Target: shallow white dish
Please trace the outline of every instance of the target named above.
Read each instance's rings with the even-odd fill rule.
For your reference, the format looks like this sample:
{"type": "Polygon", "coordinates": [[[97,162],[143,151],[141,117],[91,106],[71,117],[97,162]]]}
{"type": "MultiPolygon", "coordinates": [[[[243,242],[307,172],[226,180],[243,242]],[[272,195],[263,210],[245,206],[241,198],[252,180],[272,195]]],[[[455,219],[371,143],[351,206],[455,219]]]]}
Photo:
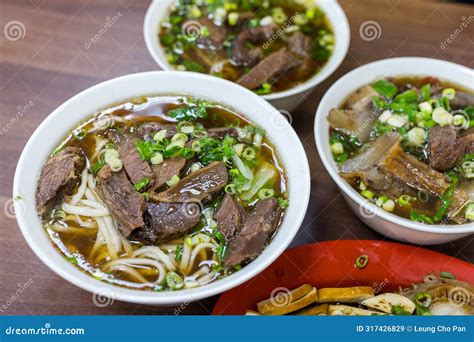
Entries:
{"type": "Polygon", "coordinates": [[[366,200],[359,194],[339,175],[337,165],[333,158],[330,148],[329,139],[329,125],[327,119],[330,110],[340,106],[347,96],[362,86],[381,78],[401,76],[433,76],[445,81],[451,82],[472,90],[474,82],[474,71],[464,66],[444,61],[427,58],[405,57],[382,60],[362,66],[350,72],[336,82],[325,94],[317,110],[315,122],[315,135],[318,152],[326,169],[337,184],[352,210],[368,225],[376,231],[390,238],[401,241],[424,245],[431,245],[444,243],[458,239],[474,233],[474,224],[454,225],[428,225],[408,220],[385,211],[377,207],[366,200]]]}
{"type": "MultiPolygon", "coordinates": [[[[336,0],[314,0],[325,13],[333,29],[335,37],[335,44],[333,54],[330,59],[317,75],[309,80],[289,90],[272,94],[261,96],[279,110],[292,111],[313,91],[315,87],[326,79],[337,69],[344,59],[347,53],[350,41],[350,30],[348,21],[344,12],[336,0]]],[[[144,22],[144,36],[146,45],[151,55],[157,64],[164,70],[174,70],[174,67],[167,62],[165,53],[158,40],[158,36],[160,24],[163,18],[168,15],[170,5],[176,0],[154,0],[150,5],[146,14],[144,22]]]]}
{"type": "Polygon", "coordinates": [[[17,221],[24,237],[34,252],[49,268],[68,281],[99,296],[106,296],[118,300],[143,304],[174,305],[197,300],[215,295],[230,289],[254,277],[268,266],[283,252],[293,239],[303,221],[309,200],[310,182],[309,164],[301,142],[292,128],[280,113],[257,95],[233,83],[206,75],[187,72],[148,72],[116,78],[89,88],[65,102],[49,115],[36,130],[25,147],[17,166],[13,188],[14,197],[20,196],[14,203],[17,221]],[[283,221],[272,241],[259,257],[241,270],[230,276],[199,288],[170,292],[158,292],[133,290],[107,284],[98,280],[76,268],[61,255],[47,235],[35,210],[35,192],[41,169],[48,156],[72,129],[92,114],[113,104],[138,96],[157,94],[184,94],[211,100],[233,109],[237,112],[241,113],[257,125],[265,129],[268,137],[276,147],[287,174],[289,185],[289,206],[283,221]]]}

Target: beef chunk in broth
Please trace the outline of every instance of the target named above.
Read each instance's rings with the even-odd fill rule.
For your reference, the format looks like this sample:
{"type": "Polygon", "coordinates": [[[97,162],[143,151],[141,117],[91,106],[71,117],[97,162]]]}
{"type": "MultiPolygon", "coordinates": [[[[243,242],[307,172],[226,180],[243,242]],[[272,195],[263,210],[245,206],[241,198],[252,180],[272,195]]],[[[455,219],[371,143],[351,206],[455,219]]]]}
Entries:
{"type": "Polygon", "coordinates": [[[154,191],[164,186],[166,182],[170,180],[174,175],[180,175],[186,164],[186,159],[182,157],[175,157],[170,159],[165,159],[161,164],[153,166],[153,171],[155,175],[156,179],[153,189],[154,191]]]}
{"type": "Polygon", "coordinates": [[[237,130],[233,127],[225,127],[221,128],[214,128],[210,129],[207,131],[208,135],[208,137],[216,139],[222,139],[226,137],[226,136],[230,136],[235,138],[239,135],[238,134],[237,130]]]}
{"type": "Polygon", "coordinates": [[[216,214],[217,224],[218,228],[226,238],[228,242],[233,238],[235,234],[239,232],[242,226],[242,223],[246,216],[246,213],[243,207],[230,195],[226,194],[216,214]]]}
{"type": "Polygon", "coordinates": [[[275,230],[281,218],[281,210],[278,205],[278,201],[274,198],[270,198],[259,201],[253,210],[246,219],[241,230],[231,241],[228,247],[228,251],[224,261],[227,266],[231,266],[239,264],[247,260],[257,257],[263,250],[268,240],[275,230]]]}
{"type": "Polygon", "coordinates": [[[113,172],[109,166],[105,166],[98,172],[98,187],[97,185],[98,194],[106,205],[117,222],[123,234],[128,237],[135,229],[140,228],[144,226],[143,215],[146,209],[146,205],[142,196],[136,191],[123,170],[119,172],[113,172]]]}
{"type": "Polygon", "coordinates": [[[148,203],[148,208],[144,216],[145,226],[141,229],[136,229],[131,237],[148,243],[153,244],[181,236],[187,233],[200,222],[201,208],[197,203],[190,202],[188,203],[148,203]]]}
{"type": "Polygon", "coordinates": [[[125,169],[129,177],[133,184],[139,183],[142,179],[147,178],[150,180],[149,184],[152,185],[155,177],[153,172],[149,164],[145,161],[141,159],[139,154],[135,146],[135,142],[137,138],[133,137],[129,135],[123,135],[118,139],[117,146],[120,157],[123,163],[125,169]]]}
{"type": "Polygon", "coordinates": [[[250,89],[256,89],[273,78],[279,76],[295,65],[292,65],[294,58],[287,48],[282,48],[282,49],[272,54],[267,57],[249,71],[249,73],[241,77],[237,82],[239,84],[250,89]]]}
{"type": "Polygon", "coordinates": [[[221,191],[229,181],[229,176],[224,162],[214,162],[192,173],[183,178],[178,184],[163,192],[157,194],[152,192],[149,197],[155,202],[174,203],[180,203],[192,201],[198,202],[211,200],[213,195],[221,191]]]}
{"type": "Polygon", "coordinates": [[[432,167],[440,171],[445,171],[454,167],[458,162],[462,156],[462,152],[458,143],[457,137],[457,133],[454,127],[450,126],[433,126],[429,132],[429,160],[432,167]]]}
{"type": "Polygon", "coordinates": [[[85,167],[86,163],[85,158],[80,149],[76,147],[68,147],[49,159],[42,169],[36,194],[36,207],[39,214],[43,217],[49,212],[52,207],[61,200],[63,196],[71,194],[73,189],[79,178],[81,172],[85,167]]]}
{"type": "Polygon", "coordinates": [[[194,34],[193,30],[200,29],[206,28],[210,32],[207,34],[200,34],[197,40],[198,44],[202,45],[207,48],[215,50],[220,50],[225,42],[226,36],[226,31],[225,27],[218,26],[211,20],[207,18],[201,18],[197,20],[192,20],[185,22],[183,26],[183,30],[184,34],[192,35],[194,34]]]}
{"type": "Polygon", "coordinates": [[[146,140],[151,140],[156,133],[163,130],[166,130],[166,138],[170,139],[178,132],[176,126],[171,124],[165,124],[157,122],[148,122],[143,124],[137,129],[137,133],[140,138],[146,140]]]}

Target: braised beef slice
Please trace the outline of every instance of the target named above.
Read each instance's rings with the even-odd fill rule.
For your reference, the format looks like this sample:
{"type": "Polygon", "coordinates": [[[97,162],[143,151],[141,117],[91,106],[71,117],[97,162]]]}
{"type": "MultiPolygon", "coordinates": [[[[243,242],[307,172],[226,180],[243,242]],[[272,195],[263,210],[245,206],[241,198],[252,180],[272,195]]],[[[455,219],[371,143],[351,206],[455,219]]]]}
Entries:
{"type": "Polygon", "coordinates": [[[187,21],[183,24],[183,28],[185,32],[188,25],[189,29],[196,28],[199,24],[203,28],[207,28],[209,34],[201,34],[197,40],[198,44],[202,45],[209,49],[220,50],[222,47],[225,41],[227,33],[225,27],[218,26],[211,20],[207,18],[199,18],[201,19],[187,21]],[[197,26],[196,21],[198,24],[197,26]]]}
{"type": "Polygon", "coordinates": [[[235,234],[239,232],[242,226],[242,223],[246,216],[245,210],[230,194],[226,194],[216,214],[217,224],[218,228],[226,238],[228,242],[233,238],[235,234]]]}
{"type": "Polygon", "coordinates": [[[199,202],[211,200],[213,195],[221,191],[229,181],[227,169],[224,162],[213,162],[207,166],[187,175],[176,185],[163,192],[159,193],[151,192],[149,197],[155,202],[173,203],[194,202],[199,202]]]}
{"type": "Polygon", "coordinates": [[[474,153],[474,128],[472,128],[467,131],[461,134],[459,138],[459,144],[461,151],[461,155],[464,156],[464,154],[473,153],[474,153]]]}
{"type": "Polygon", "coordinates": [[[247,43],[254,43],[263,42],[270,39],[278,30],[278,26],[272,23],[271,25],[263,26],[256,28],[251,28],[243,30],[233,42],[232,45],[232,59],[236,65],[252,66],[257,63],[262,57],[262,53],[260,49],[256,47],[249,47],[247,43]]]}
{"type": "Polygon", "coordinates": [[[241,77],[237,82],[239,84],[250,89],[255,89],[272,79],[284,73],[293,66],[292,64],[294,57],[286,48],[282,48],[282,49],[272,54],[267,57],[249,71],[249,73],[241,77]]]}
{"type": "Polygon", "coordinates": [[[307,56],[308,53],[311,47],[311,38],[300,31],[297,31],[291,35],[288,41],[288,46],[290,51],[296,55],[299,56],[307,56]]]}
{"type": "Polygon", "coordinates": [[[373,97],[379,95],[370,85],[365,85],[349,96],[346,101],[346,105],[347,109],[351,109],[359,112],[364,111],[371,110],[372,108],[373,97]]]}
{"type": "Polygon", "coordinates": [[[129,135],[121,135],[118,139],[117,145],[118,151],[124,167],[129,177],[133,184],[137,184],[138,183],[145,178],[148,178],[150,186],[153,185],[155,177],[153,172],[150,166],[146,160],[142,160],[135,146],[135,141],[138,139],[129,135]]]}
{"type": "Polygon", "coordinates": [[[363,111],[359,111],[344,109],[332,109],[328,116],[328,122],[332,128],[342,130],[344,133],[355,136],[361,143],[365,143],[370,140],[370,136],[374,123],[380,114],[376,111],[367,110],[363,111]]]}
{"type": "Polygon", "coordinates": [[[161,164],[153,166],[153,171],[155,175],[155,183],[152,190],[156,190],[160,188],[175,175],[180,175],[182,171],[186,164],[186,158],[180,157],[169,158],[171,159],[165,159],[161,164]]]}
{"type": "Polygon", "coordinates": [[[188,203],[148,203],[148,208],[144,216],[145,227],[134,231],[132,238],[153,244],[181,236],[187,233],[198,224],[200,220],[201,210],[200,205],[196,203],[190,202],[188,203]]]}
{"type": "Polygon", "coordinates": [[[255,47],[247,47],[247,33],[241,33],[232,43],[232,60],[236,65],[243,66],[252,66],[258,62],[262,56],[260,49],[255,47]]]}
{"type": "Polygon", "coordinates": [[[48,213],[55,204],[62,200],[63,196],[71,194],[79,179],[81,171],[85,168],[86,162],[80,148],[74,147],[66,147],[66,148],[48,160],[42,169],[38,184],[36,195],[36,207],[39,214],[43,217],[48,213]]]}
{"type": "Polygon", "coordinates": [[[208,137],[216,139],[222,139],[226,137],[226,136],[230,136],[235,138],[239,135],[238,134],[237,130],[233,127],[225,127],[221,128],[214,128],[207,130],[208,136],[208,137]]]}
{"type": "Polygon", "coordinates": [[[456,91],[455,97],[454,99],[450,101],[451,108],[454,109],[464,109],[465,107],[472,106],[474,105],[474,94],[464,92],[460,91],[456,91]]]}
{"type": "Polygon", "coordinates": [[[457,133],[454,127],[450,126],[434,126],[429,131],[429,161],[431,166],[435,169],[441,171],[445,171],[454,167],[458,162],[462,156],[461,146],[458,144],[457,133]]]}
{"type": "Polygon", "coordinates": [[[157,122],[148,122],[143,124],[137,129],[137,133],[140,138],[146,140],[151,140],[156,133],[162,130],[167,130],[166,138],[170,139],[178,132],[176,126],[171,124],[165,124],[157,122]]]}
{"type": "Polygon", "coordinates": [[[104,166],[99,172],[97,176],[98,180],[97,191],[102,200],[106,205],[117,222],[120,229],[124,235],[128,237],[134,230],[144,226],[143,215],[146,209],[146,205],[142,196],[134,188],[127,177],[124,170],[117,172],[113,172],[109,166],[104,166]]]}
{"type": "Polygon", "coordinates": [[[277,227],[281,217],[281,210],[278,205],[278,201],[274,198],[270,198],[259,201],[252,212],[248,216],[245,220],[241,230],[231,241],[228,246],[227,253],[224,260],[224,264],[228,266],[232,266],[254,258],[261,254],[268,240],[277,227]]]}
{"type": "Polygon", "coordinates": [[[247,30],[248,34],[248,38],[253,42],[262,42],[271,38],[276,34],[278,30],[278,26],[273,23],[271,24],[254,28],[251,28],[247,30]]]}

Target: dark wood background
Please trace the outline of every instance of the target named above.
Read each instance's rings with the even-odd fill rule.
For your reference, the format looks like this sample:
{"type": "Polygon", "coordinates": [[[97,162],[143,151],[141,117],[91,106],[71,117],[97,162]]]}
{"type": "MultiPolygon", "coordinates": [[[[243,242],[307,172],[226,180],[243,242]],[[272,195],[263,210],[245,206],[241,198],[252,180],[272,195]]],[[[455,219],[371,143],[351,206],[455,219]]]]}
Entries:
{"type": "MultiPolygon", "coordinates": [[[[144,14],[149,4],[148,0],[2,0],[0,4],[0,24],[2,29],[0,39],[0,202],[2,209],[0,216],[0,314],[174,314],[174,308],[162,308],[117,302],[102,309],[94,305],[90,294],[68,283],[46,268],[35,256],[22,238],[11,210],[11,189],[16,164],[25,143],[37,126],[52,110],[77,93],[97,83],[126,74],[157,69],[144,44],[142,29],[144,14]],[[108,20],[120,12],[120,18],[97,42],[90,44],[91,39],[102,29],[108,20]],[[20,22],[20,36],[6,34],[3,28],[14,20],[20,22]],[[18,287],[26,288],[19,294],[18,287]]],[[[293,246],[316,241],[343,239],[384,239],[357,219],[343,200],[337,188],[323,168],[317,154],[312,130],[315,110],[321,97],[332,83],[347,72],[363,64],[381,59],[399,56],[423,56],[447,60],[474,68],[474,23],[470,22],[445,48],[443,44],[470,15],[474,15],[474,6],[442,2],[426,2],[407,0],[342,0],[341,4],[349,18],[352,36],[349,52],[342,65],[328,80],[321,84],[299,109],[293,112],[293,125],[303,142],[310,161],[312,176],[311,198],[307,215],[293,246]],[[380,27],[380,37],[371,41],[364,40],[359,33],[360,26],[367,21],[376,21],[380,27]]],[[[474,238],[471,236],[458,241],[430,248],[474,263],[474,238]]],[[[185,314],[210,314],[217,297],[184,306],[179,312],[185,314]]]]}

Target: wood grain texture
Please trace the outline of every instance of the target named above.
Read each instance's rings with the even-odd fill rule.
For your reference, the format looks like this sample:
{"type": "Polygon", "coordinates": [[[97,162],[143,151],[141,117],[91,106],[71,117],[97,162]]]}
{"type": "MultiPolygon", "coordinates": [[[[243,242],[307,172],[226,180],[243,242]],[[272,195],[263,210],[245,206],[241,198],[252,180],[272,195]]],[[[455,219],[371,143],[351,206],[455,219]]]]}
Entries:
{"type": "MultiPolygon", "coordinates": [[[[24,27],[25,36],[17,40],[4,34],[0,38],[0,196],[0,258],[0,314],[209,314],[217,298],[212,298],[177,308],[162,308],[117,302],[102,308],[93,304],[92,295],[66,282],[52,272],[36,258],[22,237],[10,209],[12,181],[17,161],[24,145],[34,130],[49,113],[66,100],[82,90],[105,80],[126,74],[158,69],[146,49],[142,35],[142,23],[149,1],[141,0],[79,0],[75,1],[53,0],[2,0],[0,4],[0,23],[2,28],[12,21],[19,21],[24,27]],[[115,16],[120,17],[104,33],[103,27],[115,16]]],[[[422,56],[438,58],[474,67],[473,40],[474,22],[443,49],[442,43],[459,28],[463,20],[474,12],[472,6],[438,2],[361,0],[344,0],[340,2],[349,18],[352,36],[350,50],[341,67],[315,90],[293,114],[293,125],[303,142],[310,161],[312,176],[311,200],[306,218],[293,246],[316,241],[343,239],[384,239],[357,219],[342,199],[337,188],[323,168],[316,151],[312,129],[315,110],[324,93],[332,83],[347,72],[365,63],[394,56],[422,56]],[[380,38],[370,41],[362,39],[359,33],[361,25],[370,20],[376,21],[380,26],[380,38]]],[[[474,240],[472,236],[456,242],[430,248],[474,263],[474,240]]]]}

